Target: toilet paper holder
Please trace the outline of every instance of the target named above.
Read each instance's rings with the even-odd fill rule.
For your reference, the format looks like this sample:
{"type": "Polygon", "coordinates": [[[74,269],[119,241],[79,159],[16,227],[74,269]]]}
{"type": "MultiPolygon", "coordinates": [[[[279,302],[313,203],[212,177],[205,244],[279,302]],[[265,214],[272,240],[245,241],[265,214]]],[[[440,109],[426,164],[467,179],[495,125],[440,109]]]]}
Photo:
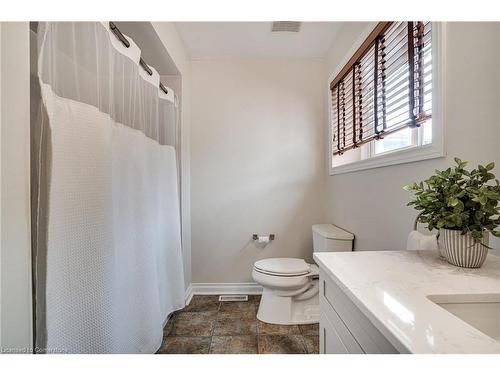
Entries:
{"type": "MultiPolygon", "coordinates": [[[[263,236],[258,234],[253,234],[252,237],[253,240],[256,241],[259,239],[259,236],[263,236]]],[[[275,239],[275,234],[269,234],[268,237],[269,235],[269,240],[272,241],[275,239]]]]}

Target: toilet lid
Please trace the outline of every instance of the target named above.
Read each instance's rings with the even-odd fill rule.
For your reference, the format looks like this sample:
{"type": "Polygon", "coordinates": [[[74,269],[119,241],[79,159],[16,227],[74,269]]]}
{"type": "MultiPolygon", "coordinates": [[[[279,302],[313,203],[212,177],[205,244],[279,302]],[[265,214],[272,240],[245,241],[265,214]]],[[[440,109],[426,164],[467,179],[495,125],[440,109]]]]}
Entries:
{"type": "Polygon", "coordinates": [[[309,273],[310,269],[310,265],[302,259],[296,258],[269,258],[267,259],[263,259],[255,262],[254,267],[258,270],[267,273],[278,275],[285,275],[290,276],[303,275],[309,273]]]}

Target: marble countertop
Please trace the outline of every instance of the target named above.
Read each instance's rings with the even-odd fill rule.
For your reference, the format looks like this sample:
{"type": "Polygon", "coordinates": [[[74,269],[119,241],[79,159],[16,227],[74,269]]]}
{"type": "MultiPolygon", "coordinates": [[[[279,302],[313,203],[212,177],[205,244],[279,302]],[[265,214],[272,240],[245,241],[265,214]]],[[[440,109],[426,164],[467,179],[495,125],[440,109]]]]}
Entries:
{"type": "Polygon", "coordinates": [[[357,251],[359,252],[314,253],[314,258],[322,270],[329,275],[352,301],[399,351],[414,353],[500,353],[500,342],[493,339],[432,302],[426,297],[430,295],[471,294],[500,294],[500,257],[490,254],[481,269],[468,269],[456,267],[439,258],[436,251],[357,251]]]}

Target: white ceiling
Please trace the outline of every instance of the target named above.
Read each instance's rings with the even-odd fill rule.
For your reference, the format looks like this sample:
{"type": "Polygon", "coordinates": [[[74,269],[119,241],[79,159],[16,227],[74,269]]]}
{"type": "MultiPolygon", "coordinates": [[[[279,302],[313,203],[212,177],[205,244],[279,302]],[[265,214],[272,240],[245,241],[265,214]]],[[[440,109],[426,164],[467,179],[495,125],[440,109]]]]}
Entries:
{"type": "Polygon", "coordinates": [[[175,24],[180,35],[183,40],[192,59],[251,58],[323,58],[334,39],[342,24],[341,22],[303,22],[299,33],[284,32],[272,33],[271,28],[272,22],[177,22],[175,24]]]}

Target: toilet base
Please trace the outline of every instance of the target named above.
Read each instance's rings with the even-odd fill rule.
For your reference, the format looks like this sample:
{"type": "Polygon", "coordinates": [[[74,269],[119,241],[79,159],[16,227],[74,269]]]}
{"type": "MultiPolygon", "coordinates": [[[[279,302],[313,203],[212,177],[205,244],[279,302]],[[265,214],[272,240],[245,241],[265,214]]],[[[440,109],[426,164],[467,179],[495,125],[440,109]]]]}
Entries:
{"type": "Polygon", "coordinates": [[[257,315],[257,319],[266,323],[286,325],[303,324],[311,324],[319,322],[319,294],[317,293],[309,299],[300,300],[300,295],[296,297],[281,296],[277,295],[275,291],[264,287],[257,315]]]}

